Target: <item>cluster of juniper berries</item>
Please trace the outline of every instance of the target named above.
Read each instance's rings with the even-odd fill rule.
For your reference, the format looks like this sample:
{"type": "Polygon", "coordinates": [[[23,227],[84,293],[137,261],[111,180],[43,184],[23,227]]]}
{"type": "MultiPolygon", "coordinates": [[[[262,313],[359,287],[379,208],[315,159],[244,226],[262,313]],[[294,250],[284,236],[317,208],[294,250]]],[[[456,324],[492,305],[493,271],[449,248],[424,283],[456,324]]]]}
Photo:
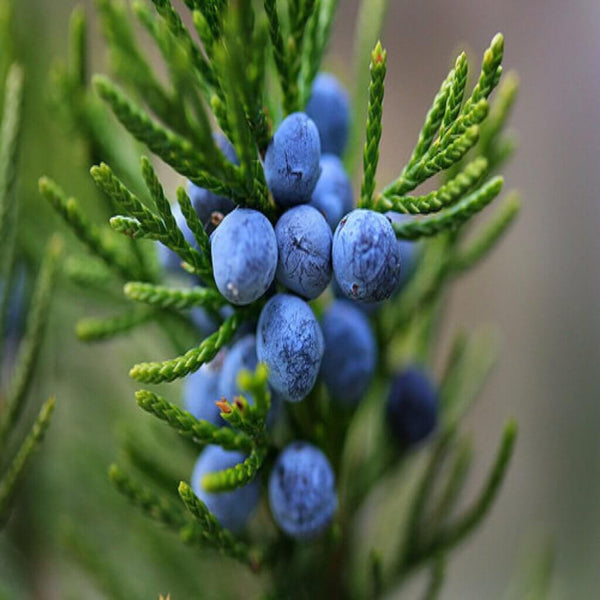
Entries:
{"type": "MultiPolygon", "coordinates": [[[[281,214],[274,227],[261,211],[235,206],[232,200],[189,183],[189,197],[210,238],[213,270],[217,288],[231,305],[242,306],[266,297],[256,328],[239,336],[232,346],[186,379],[184,390],[185,408],[198,419],[225,427],[217,401],[221,398],[233,399],[242,393],[237,383],[241,370],[254,370],[259,362],[267,364],[272,401],[268,426],[273,426],[283,402],[300,402],[309,394],[320,376],[333,400],[353,408],[365,394],[376,369],[377,347],[368,314],[400,289],[413,268],[416,257],[413,243],[397,240],[390,221],[404,216],[354,208],[352,185],[340,158],[346,145],[350,116],[347,92],[332,74],[320,74],[315,80],[306,112],[291,113],[278,127],[264,155],[265,180],[281,214]],[[319,321],[308,302],[317,298],[331,285],[335,297],[319,321]]],[[[324,452],[310,444],[296,440],[281,452],[270,473],[268,486],[271,511],[276,522],[288,535],[300,539],[312,538],[329,526],[337,505],[334,471],[324,452]]],[[[401,445],[414,445],[429,435],[436,425],[436,392],[427,375],[413,368],[395,378],[388,404],[388,422],[401,445]]],[[[244,454],[209,444],[200,454],[191,477],[194,491],[225,528],[240,532],[259,501],[258,480],[229,492],[208,493],[200,482],[207,473],[228,469],[244,461],[244,454]]],[[[194,322],[205,335],[217,329],[206,310],[197,307],[191,315],[194,322]]],[[[180,271],[178,255],[160,245],[160,261],[168,271],[180,271]]],[[[234,147],[220,134],[215,138],[219,149],[229,161],[238,165],[234,147]]],[[[172,211],[189,244],[196,243],[177,204],[172,211]]]]}

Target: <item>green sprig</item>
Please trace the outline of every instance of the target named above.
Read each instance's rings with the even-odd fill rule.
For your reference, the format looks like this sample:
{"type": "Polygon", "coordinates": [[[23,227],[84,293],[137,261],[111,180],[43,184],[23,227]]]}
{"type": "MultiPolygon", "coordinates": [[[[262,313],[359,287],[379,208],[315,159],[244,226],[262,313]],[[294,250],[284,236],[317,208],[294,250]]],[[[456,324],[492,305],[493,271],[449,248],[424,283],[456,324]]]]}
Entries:
{"type": "Polygon", "coordinates": [[[25,398],[32,383],[33,373],[40,351],[44,330],[48,319],[49,307],[59,262],[62,253],[63,245],[62,240],[56,235],[47,245],[46,254],[38,275],[29,313],[24,337],[19,346],[15,366],[9,384],[7,395],[0,414],[0,449],[22,411],[25,398]]]}
{"type": "Polygon", "coordinates": [[[97,0],[97,8],[101,18],[103,32],[107,40],[111,53],[111,62],[113,67],[123,81],[130,82],[139,91],[139,95],[158,117],[175,129],[179,130],[182,126],[181,112],[177,109],[176,94],[171,90],[165,88],[154,75],[153,70],[144,57],[144,52],[137,43],[128,12],[124,4],[106,0],[97,0]]]}
{"type": "Polygon", "coordinates": [[[487,98],[498,83],[500,77],[503,52],[503,38],[499,33],[484,54],[480,76],[470,96],[461,107],[467,73],[467,64],[464,55],[460,55],[454,67],[442,85],[427,116],[416,146],[408,162],[397,179],[384,189],[382,196],[403,196],[433,175],[458,163],[479,139],[480,125],[488,114],[487,98]]]}
{"type": "Polygon", "coordinates": [[[189,526],[181,531],[182,539],[187,543],[212,547],[220,551],[224,554],[245,563],[254,571],[258,570],[260,563],[260,553],[238,539],[230,532],[222,528],[214,516],[205,505],[194,493],[190,486],[186,482],[181,482],[178,489],[181,499],[189,512],[195,520],[194,526],[189,526]]]}
{"type": "Polygon", "coordinates": [[[264,363],[259,363],[254,373],[243,369],[238,375],[237,382],[241,390],[254,400],[251,405],[244,396],[238,396],[229,400],[224,398],[216,404],[221,410],[221,417],[234,428],[244,432],[251,437],[257,447],[264,447],[267,443],[266,423],[271,405],[271,395],[268,384],[268,369],[264,363]]]}
{"type": "Polygon", "coordinates": [[[177,530],[187,524],[188,520],[182,509],[176,504],[166,499],[159,496],[145,486],[134,480],[117,465],[112,463],[108,472],[111,481],[120,493],[124,495],[130,502],[139,508],[148,516],[170,528],[177,530]]]}
{"type": "Polygon", "coordinates": [[[204,276],[209,282],[213,282],[213,277],[211,265],[211,249],[209,237],[193,206],[189,197],[184,188],[178,187],[176,192],[179,205],[186,221],[187,225],[194,235],[199,250],[202,258],[204,276]]]}
{"type": "Polygon", "coordinates": [[[520,209],[520,199],[518,193],[514,192],[509,194],[487,223],[482,226],[473,239],[466,245],[458,250],[452,264],[453,271],[465,271],[481,261],[497,243],[510,226],[516,217],[520,209]]]}
{"type": "Polygon", "coordinates": [[[9,222],[9,215],[14,204],[13,194],[15,183],[18,155],[18,144],[21,120],[22,95],[24,75],[20,67],[13,65],[10,69],[7,76],[1,123],[0,124],[0,234],[4,240],[9,222]]]}
{"type": "Polygon", "coordinates": [[[139,390],[136,394],[137,403],[144,410],[152,414],[170,425],[180,434],[202,444],[217,444],[228,450],[239,450],[247,453],[252,447],[252,440],[245,434],[226,427],[218,427],[206,421],[197,420],[189,413],[179,408],[158,395],[147,390],[139,390]]]}
{"type": "Polygon", "coordinates": [[[452,205],[477,184],[488,169],[488,161],[482,157],[478,157],[471,162],[457,175],[437,190],[421,196],[391,196],[381,195],[377,201],[381,209],[410,214],[426,214],[439,211],[452,205]]]}
{"type": "MultiPolygon", "coordinates": [[[[210,174],[210,169],[216,166],[210,161],[207,165],[208,157],[199,153],[190,142],[159,124],[133,103],[108,79],[102,76],[94,76],[93,82],[97,92],[109,105],[123,126],[137,139],[146,145],[149,149],[177,171],[197,185],[208,189],[214,192],[243,202],[247,192],[241,183],[238,168],[225,161],[220,165],[223,170],[222,179],[210,174]]],[[[218,152],[212,158],[217,157],[218,152]]]]}
{"type": "Polygon", "coordinates": [[[54,208],[71,228],[75,234],[88,248],[94,254],[103,260],[107,266],[116,271],[122,277],[126,279],[139,279],[140,275],[137,265],[115,244],[110,242],[100,229],[89,220],[80,209],[77,201],[73,198],[68,199],[61,188],[49,178],[42,177],[39,182],[39,189],[41,194],[54,208]]]}
{"type": "Polygon", "coordinates": [[[418,220],[393,224],[397,237],[405,239],[415,239],[437,235],[441,232],[457,228],[483,209],[500,193],[504,180],[500,177],[496,177],[452,207],[445,210],[436,215],[422,218],[418,220]]]}
{"type": "Polygon", "coordinates": [[[130,371],[130,376],[134,379],[146,383],[157,383],[171,381],[184,376],[197,370],[201,365],[211,361],[216,355],[232,338],[242,322],[243,318],[240,312],[236,312],[221,325],[218,331],[208,337],[197,347],[190,350],[183,355],[167,361],[142,363],[134,366],[130,371]]]}
{"type": "Polygon", "coordinates": [[[107,340],[129,332],[135,328],[149,321],[155,317],[156,312],[145,307],[135,307],[134,309],[128,310],[114,316],[104,317],[90,317],[81,319],[76,323],[75,333],[80,340],[87,342],[94,342],[107,340]]]}
{"type": "Polygon", "coordinates": [[[386,71],[386,62],[387,54],[378,41],[371,55],[371,80],[369,86],[369,99],[367,115],[366,138],[363,153],[363,178],[361,188],[361,195],[358,208],[370,207],[375,189],[375,179],[379,156],[379,145],[382,132],[382,124],[384,89],[384,82],[386,71]]]}
{"type": "Polygon", "coordinates": [[[31,430],[21,445],[12,461],[0,478],[0,525],[6,518],[11,500],[16,490],[17,485],[32,454],[43,438],[49,425],[55,406],[55,399],[51,398],[44,403],[35,421],[31,430]]]}
{"type": "Polygon", "coordinates": [[[109,166],[103,163],[98,166],[92,167],[91,172],[92,177],[100,189],[114,200],[116,206],[128,214],[126,218],[111,219],[111,226],[136,237],[144,237],[156,240],[161,242],[178,255],[191,266],[193,270],[201,276],[212,278],[212,269],[206,258],[202,255],[186,241],[171,212],[170,206],[164,195],[162,188],[150,164],[147,159],[142,158],[142,171],[150,193],[158,208],[161,215],[156,215],[137,198],[113,173],[109,166]]]}
{"type": "Polygon", "coordinates": [[[238,464],[231,468],[221,471],[205,474],[202,479],[202,485],[205,490],[213,493],[217,492],[230,491],[234,489],[248,484],[255,478],[259,470],[262,466],[266,457],[267,449],[263,447],[253,448],[250,454],[243,462],[238,464]]]}
{"type": "Polygon", "coordinates": [[[454,522],[441,529],[427,545],[419,549],[411,559],[412,564],[423,561],[426,557],[449,551],[467,537],[485,517],[496,499],[508,469],[512,457],[517,434],[517,426],[515,420],[510,420],[504,428],[494,463],[486,481],[478,497],[470,508],[454,522]]]}
{"type": "Polygon", "coordinates": [[[130,282],[124,285],[124,293],[129,299],[159,307],[165,309],[171,308],[180,310],[196,306],[201,306],[215,311],[226,303],[224,299],[217,291],[207,288],[202,287],[180,288],[174,288],[142,282],[130,282]]]}

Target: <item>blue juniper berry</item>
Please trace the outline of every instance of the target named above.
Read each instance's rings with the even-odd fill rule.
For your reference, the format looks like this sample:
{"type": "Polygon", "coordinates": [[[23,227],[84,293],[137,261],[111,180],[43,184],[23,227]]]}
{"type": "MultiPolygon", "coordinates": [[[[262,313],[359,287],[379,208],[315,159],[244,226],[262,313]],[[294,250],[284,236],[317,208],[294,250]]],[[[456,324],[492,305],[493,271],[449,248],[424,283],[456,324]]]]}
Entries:
{"type": "Polygon", "coordinates": [[[183,389],[184,408],[189,412],[197,419],[207,421],[218,426],[223,426],[225,423],[220,414],[220,410],[216,404],[220,397],[218,388],[226,352],[222,351],[209,363],[202,365],[199,370],[187,376],[184,382],[183,389]]]}
{"type": "Polygon", "coordinates": [[[437,389],[427,373],[417,366],[412,366],[399,373],[393,380],[386,408],[387,419],[390,430],[396,439],[405,447],[413,446],[424,439],[434,431],[437,421],[438,399],[437,389]]]}
{"type": "Polygon", "coordinates": [[[319,73],[314,81],[311,96],[306,107],[306,113],[315,123],[319,131],[321,143],[321,149],[323,153],[331,153],[341,156],[346,146],[350,121],[350,105],[348,93],[335,76],[328,73],[319,73]]]}
{"type": "Polygon", "coordinates": [[[400,252],[394,231],[388,218],[371,210],[357,209],[348,214],[340,222],[333,236],[332,255],[334,275],[342,291],[346,297],[364,302],[376,302],[389,298],[397,287],[400,279],[400,252]]]}
{"type": "Polygon", "coordinates": [[[335,488],[335,476],[329,461],[320,449],[305,442],[293,442],[280,453],[270,475],[268,488],[271,511],[276,522],[285,533],[292,537],[303,540],[313,538],[324,530],[330,524],[337,507],[337,498],[335,488]]]}
{"type": "Polygon", "coordinates": [[[320,169],[319,165],[320,153],[319,134],[315,125],[304,113],[296,112],[291,114],[284,119],[276,131],[267,149],[264,162],[265,174],[268,186],[277,204],[283,208],[289,208],[296,205],[309,202],[319,176],[320,169]]]}
{"type": "Polygon", "coordinates": [[[320,161],[321,173],[314,191],[310,204],[319,210],[325,217],[333,232],[334,231],[342,217],[354,209],[354,202],[352,184],[339,157],[333,154],[323,154],[320,161]]]}
{"type": "MultiPolygon", "coordinates": [[[[188,182],[188,193],[193,206],[199,218],[204,225],[209,234],[215,229],[215,224],[212,219],[214,213],[219,213],[225,215],[232,211],[235,206],[234,202],[229,198],[218,195],[211,191],[188,182]]],[[[238,165],[239,163],[234,149],[230,142],[221,134],[215,134],[214,137],[218,148],[231,163],[238,165]]]]}
{"type": "Polygon", "coordinates": [[[230,302],[237,305],[246,305],[261,297],[273,282],[277,265],[277,244],[274,230],[268,219],[261,213],[255,210],[243,208],[237,208],[226,216],[211,236],[212,263],[216,285],[223,296],[230,302]]]}
{"type": "Polygon", "coordinates": [[[357,305],[347,300],[336,300],[329,305],[322,318],[322,327],[325,343],[325,348],[321,368],[321,376],[333,398],[344,404],[354,405],[362,398],[368,387],[375,371],[377,350],[376,343],[368,318],[357,305]]]}
{"type": "Polygon", "coordinates": [[[260,493],[259,480],[255,479],[249,484],[229,492],[215,493],[207,492],[202,485],[202,478],[206,474],[231,468],[244,461],[245,457],[241,452],[225,450],[218,445],[208,445],[200,454],[194,466],[191,481],[191,487],[198,498],[204,502],[210,511],[224,528],[237,532],[243,529],[248,519],[258,504],[260,493]]]}
{"type": "Polygon", "coordinates": [[[332,235],[331,230],[321,213],[311,206],[303,205],[293,208],[284,213],[276,224],[275,231],[278,247],[278,265],[276,275],[279,282],[294,292],[308,299],[313,299],[319,296],[330,282],[332,273],[331,258],[331,249],[332,235]]]}
{"type": "Polygon", "coordinates": [[[267,302],[260,314],[257,330],[257,353],[259,361],[264,362],[269,370],[269,382],[277,394],[284,400],[295,402],[301,401],[312,390],[317,378],[324,350],[323,334],[316,318],[309,305],[298,297],[287,294],[277,294],[267,302]]]}

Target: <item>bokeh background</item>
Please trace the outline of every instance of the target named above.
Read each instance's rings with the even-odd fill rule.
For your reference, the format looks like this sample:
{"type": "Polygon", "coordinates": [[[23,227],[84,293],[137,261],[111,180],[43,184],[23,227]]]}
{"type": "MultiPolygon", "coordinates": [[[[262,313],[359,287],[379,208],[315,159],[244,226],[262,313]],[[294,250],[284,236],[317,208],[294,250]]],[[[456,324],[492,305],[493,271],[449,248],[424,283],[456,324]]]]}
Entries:
{"type": "MultiPolygon", "coordinates": [[[[503,333],[503,355],[468,423],[478,449],[471,493],[485,474],[504,420],[513,414],[521,424],[516,456],[500,499],[484,526],[452,557],[442,598],[504,598],[528,551],[551,544],[555,549],[553,598],[595,598],[600,592],[600,309],[600,161],[600,3],[595,0],[527,0],[431,0],[425,2],[391,1],[382,37],[389,56],[379,181],[394,178],[409,154],[430,101],[459,49],[469,48],[473,69],[493,34],[502,30],[506,39],[505,67],[519,71],[522,91],[510,124],[520,139],[517,156],[505,170],[507,189],[518,188],[523,194],[523,213],[498,250],[452,290],[447,332],[491,322],[503,333]]],[[[102,550],[126,553],[134,589],[145,589],[137,577],[146,572],[148,556],[135,555],[135,531],[148,525],[133,514],[125,529],[122,521],[94,517],[93,508],[104,507],[107,516],[117,502],[105,476],[105,465],[118,455],[119,427],[129,419],[141,419],[123,366],[164,352],[164,341],[152,331],[106,345],[81,346],[64,325],[97,308],[91,298],[63,296],[58,301],[35,392],[45,395],[55,391],[59,400],[56,418],[27,484],[26,502],[12,522],[13,533],[37,528],[36,540],[23,540],[23,548],[8,550],[0,539],[0,551],[5,551],[0,577],[9,581],[8,596],[46,598],[95,597],[86,579],[55,551],[59,533],[47,526],[48,519],[76,525],[104,540],[102,550]]],[[[37,197],[37,177],[43,173],[50,174],[83,200],[91,190],[77,144],[59,127],[48,108],[45,88],[52,58],[65,55],[68,18],[73,1],[23,0],[16,5],[19,52],[29,74],[21,190],[41,227],[54,218],[37,197]]],[[[342,0],[327,65],[352,87],[350,60],[358,1],[342,0]]],[[[92,60],[100,70],[104,62],[104,50],[92,17],[92,60]]],[[[168,592],[170,583],[147,573],[149,589],[168,592]]],[[[200,579],[216,565],[193,563],[200,579]]],[[[182,569],[191,565],[183,555],[168,558],[182,569]]],[[[163,540],[158,532],[153,540],[158,553],[163,540]]],[[[203,597],[219,597],[208,586],[203,597]]]]}

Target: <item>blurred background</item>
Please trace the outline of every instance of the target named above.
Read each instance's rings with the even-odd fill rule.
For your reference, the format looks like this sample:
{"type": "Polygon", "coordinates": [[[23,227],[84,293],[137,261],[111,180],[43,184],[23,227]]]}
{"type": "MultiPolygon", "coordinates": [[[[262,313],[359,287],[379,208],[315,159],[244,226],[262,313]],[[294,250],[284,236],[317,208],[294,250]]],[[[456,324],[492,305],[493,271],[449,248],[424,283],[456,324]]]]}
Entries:
{"type": "MultiPolygon", "coordinates": [[[[496,31],[505,33],[505,68],[518,70],[522,90],[510,124],[518,134],[519,150],[505,171],[506,189],[517,188],[523,192],[523,214],[495,253],[452,290],[446,333],[491,322],[503,332],[502,358],[467,424],[478,448],[472,493],[484,476],[504,420],[513,414],[521,424],[516,456],[498,503],[481,529],[452,556],[442,598],[504,598],[519,567],[521,553],[550,541],[555,547],[554,598],[594,598],[600,593],[600,387],[598,371],[600,364],[600,218],[598,149],[600,145],[600,3],[595,0],[558,1],[438,0],[415,2],[392,0],[381,39],[389,53],[379,182],[393,179],[410,154],[426,110],[459,49],[468,48],[472,69],[496,31]]],[[[57,534],[75,525],[106,540],[120,540],[115,552],[126,554],[134,589],[173,590],[171,583],[150,572],[147,581],[138,581],[149,556],[135,554],[135,532],[149,524],[132,512],[125,531],[121,519],[94,521],[91,503],[108,511],[120,501],[105,479],[106,465],[118,455],[120,426],[130,418],[143,421],[133,399],[134,384],[129,381],[123,366],[165,353],[164,340],[147,329],[129,339],[103,345],[81,346],[65,324],[98,309],[90,298],[69,299],[66,293],[57,303],[34,393],[42,397],[55,392],[58,398],[57,415],[27,483],[27,505],[16,513],[11,528],[37,526],[36,548],[5,550],[9,560],[0,564],[0,578],[10,582],[7,593],[44,598],[95,597],[86,579],[56,553],[57,534]],[[48,515],[61,526],[47,528],[48,515]]],[[[41,223],[54,218],[37,194],[37,178],[44,173],[56,178],[83,201],[92,190],[81,151],[49,112],[45,88],[52,59],[65,55],[68,18],[74,1],[21,0],[16,8],[19,54],[26,67],[28,84],[20,190],[41,223]]],[[[358,2],[342,0],[326,65],[351,87],[350,60],[358,2]]],[[[216,566],[213,560],[190,562],[184,551],[168,559],[179,568],[196,568],[199,580],[216,566]]],[[[102,70],[105,52],[94,21],[91,1],[86,3],[91,20],[92,62],[102,70]]],[[[164,541],[161,532],[153,534],[157,553],[164,541]]],[[[219,597],[207,586],[204,597],[219,597]]]]}

